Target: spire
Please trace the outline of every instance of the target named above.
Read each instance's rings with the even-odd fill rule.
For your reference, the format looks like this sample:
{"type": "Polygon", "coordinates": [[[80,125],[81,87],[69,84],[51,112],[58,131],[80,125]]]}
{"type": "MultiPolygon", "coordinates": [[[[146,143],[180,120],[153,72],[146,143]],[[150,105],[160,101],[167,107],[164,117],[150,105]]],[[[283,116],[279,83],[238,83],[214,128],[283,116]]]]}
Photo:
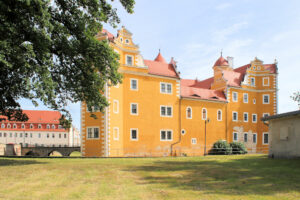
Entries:
{"type": "Polygon", "coordinates": [[[163,57],[160,52],[160,48],[159,50],[159,53],[155,59],[153,60],[155,61],[165,63],[167,63],[163,57]]]}
{"type": "Polygon", "coordinates": [[[229,66],[229,65],[228,61],[224,58],[222,56],[222,52],[221,50],[221,55],[219,59],[215,62],[214,66],[229,66]]]}

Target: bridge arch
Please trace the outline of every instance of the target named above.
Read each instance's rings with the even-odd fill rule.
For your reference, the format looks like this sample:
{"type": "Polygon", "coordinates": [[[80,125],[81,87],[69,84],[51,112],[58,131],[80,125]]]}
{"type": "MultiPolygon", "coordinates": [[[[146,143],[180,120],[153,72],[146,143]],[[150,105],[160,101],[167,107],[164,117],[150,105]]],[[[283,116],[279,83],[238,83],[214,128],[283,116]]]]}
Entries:
{"type": "Polygon", "coordinates": [[[48,154],[48,156],[52,157],[50,156],[59,157],[65,156],[62,154],[64,153],[59,152],[61,151],[55,150],[51,150],[48,154]]]}
{"type": "Polygon", "coordinates": [[[36,152],[32,151],[28,151],[25,155],[26,156],[39,156],[41,155],[36,152]]]}
{"type": "Polygon", "coordinates": [[[71,152],[67,155],[70,157],[81,157],[81,152],[77,150],[73,150],[75,151],[69,151],[71,152]]]}

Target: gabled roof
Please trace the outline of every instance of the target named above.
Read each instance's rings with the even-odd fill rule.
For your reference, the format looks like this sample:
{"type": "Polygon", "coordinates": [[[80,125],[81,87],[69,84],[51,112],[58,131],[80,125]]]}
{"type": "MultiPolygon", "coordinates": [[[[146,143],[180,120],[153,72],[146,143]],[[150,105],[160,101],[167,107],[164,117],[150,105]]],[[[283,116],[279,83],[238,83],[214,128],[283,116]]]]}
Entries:
{"type": "Polygon", "coordinates": [[[226,98],[223,92],[215,90],[206,89],[200,88],[190,87],[181,85],[181,96],[183,97],[199,99],[207,100],[220,101],[226,101],[226,98]]]}
{"type": "MultiPolygon", "coordinates": [[[[27,122],[24,123],[44,123],[55,124],[59,123],[59,120],[61,116],[61,114],[59,111],[55,111],[37,110],[23,110],[23,114],[24,112],[28,117],[29,118],[27,122]]],[[[2,122],[19,123],[23,123],[21,122],[10,121],[4,120],[6,121],[2,121],[2,122]]],[[[5,118],[4,116],[3,118],[5,118]]]]}

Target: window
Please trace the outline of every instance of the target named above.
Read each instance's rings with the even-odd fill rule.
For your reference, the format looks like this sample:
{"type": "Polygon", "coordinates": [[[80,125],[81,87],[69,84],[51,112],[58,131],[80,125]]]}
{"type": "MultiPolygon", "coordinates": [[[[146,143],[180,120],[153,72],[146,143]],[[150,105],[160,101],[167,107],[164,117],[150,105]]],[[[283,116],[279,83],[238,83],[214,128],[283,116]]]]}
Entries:
{"type": "Polygon", "coordinates": [[[246,112],[244,112],[244,122],[248,122],[248,113],[246,112]]]}
{"type": "Polygon", "coordinates": [[[253,104],[256,104],[256,99],[253,99],[253,104]]]}
{"type": "Polygon", "coordinates": [[[237,92],[233,92],[232,95],[232,101],[234,102],[238,102],[238,93],[237,92]]]}
{"type": "Polygon", "coordinates": [[[128,38],[127,40],[126,38],[125,43],[128,44],[129,42],[128,38]]]}
{"type": "MultiPolygon", "coordinates": [[[[97,127],[87,127],[87,137],[88,139],[99,138],[99,128],[97,127]]],[[[64,138],[66,138],[66,134],[64,134],[64,138]]]]}
{"type": "Polygon", "coordinates": [[[38,138],[41,138],[41,133],[38,133],[38,138]]]}
{"type": "Polygon", "coordinates": [[[15,133],[14,137],[17,137],[17,133],[15,133]]]}
{"type": "Polygon", "coordinates": [[[115,113],[119,113],[119,101],[117,100],[113,100],[113,112],[115,113]]]}
{"type": "Polygon", "coordinates": [[[268,113],[263,113],[263,117],[266,117],[271,115],[268,113]]]}
{"type": "Polygon", "coordinates": [[[1,124],[1,128],[5,128],[5,124],[1,124]]]}
{"type": "Polygon", "coordinates": [[[42,127],[41,123],[40,125],[39,123],[38,128],[41,129],[42,127]]]}
{"type": "Polygon", "coordinates": [[[34,128],[33,124],[30,124],[30,129],[33,129],[34,128]]]}
{"type": "Polygon", "coordinates": [[[257,123],[257,114],[252,114],[252,121],[253,123],[257,123]]]}
{"type": "Polygon", "coordinates": [[[239,133],[235,132],[233,134],[233,141],[238,141],[238,134],[239,133]]]}
{"type": "Polygon", "coordinates": [[[257,134],[255,133],[253,133],[253,143],[256,144],[257,142],[257,134]]]}
{"type": "Polygon", "coordinates": [[[136,141],[138,140],[138,129],[130,129],[131,134],[130,135],[130,139],[136,141]]]}
{"type": "Polygon", "coordinates": [[[59,133],[59,138],[61,138],[61,133],[59,133]]]}
{"type": "Polygon", "coordinates": [[[47,133],[47,138],[49,138],[49,133],[47,133]]]}
{"type": "Polygon", "coordinates": [[[269,86],[269,77],[264,77],[263,80],[263,86],[269,86]]]}
{"type": "Polygon", "coordinates": [[[53,123],[52,128],[53,129],[55,129],[55,125],[53,123]]]}
{"type": "Polygon", "coordinates": [[[269,94],[265,94],[264,96],[263,94],[263,104],[269,104],[269,94]]]}
{"type": "Polygon", "coordinates": [[[269,144],[269,134],[267,133],[263,133],[263,144],[269,144]]]}
{"type": "Polygon", "coordinates": [[[238,121],[238,113],[234,111],[232,112],[233,116],[232,121],[238,121]]]}
{"type": "Polygon", "coordinates": [[[222,112],[223,111],[219,110],[217,112],[217,119],[218,121],[222,121],[222,112]]]}
{"type": "Polygon", "coordinates": [[[123,42],[123,38],[121,36],[120,41],[123,42]]]}
{"type": "Polygon", "coordinates": [[[55,134],[52,134],[52,138],[55,138],[55,134]]]}
{"type": "Polygon", "coordinates": [[[32,138],[32,133],[30,133],[30,138],[32,138]]]}
{"type": "Polygon", "coordinates": [[[161,113],[160,111],[161,115],[161,116],[166,117],[172,117],[172,106],[160,106],[161,113]]]}
{"type": "Polygon", "coordinates": [[[172,84],[168,83],[162,83],[161,81],[160,86],[160,92],[163,93],[168,94],[172,94],[172,84]]]}
{"type": "Polygon", "coordinates": [[[248,141],[248,133],[244,133],[244,142],[247,143],[248,141]]]}
{"type": "Polygon", "coordinates": [[[181,131],[182,136],[183,135],[187,132],[183,129],[181,131]]]}
{"type": "Polygon", "coordinates": [[[22,129],[25,129],[25,125],[23,123],[21,126],[22,129]]]}
{"type": "Polygon", "coordinates": [[[255,78],[254,77],[250,77],[252,78],[249,80],[251,80],[250,84],[252,85],[250,86],[255,86],[255,78]]]}
{"type": "Polygon", "coordinates": [[[28,136],[28,133],[25,133],[25,138],[29,137],[28,136]]]}
{"type": "Polygon", "coordinates": [[[131,115],[138,115],[138,104],[136,103],[131,103],[130,106],[130,111],[131,115]]]}
{"type": "Polygon", "coordinates": [[[133,90],[138,90],[138,80],[136,79],[130,79],[130,89],[133,90]]]}
{"type": "Polygon", "coordinates": [[[11,125],[9,124],[8,123],[7,128],[11,128],[11,125]]]}
{"type": "Polygon", "coordinates": [[[6,137],[7,135],[8,134],[4,132],[3,135],[3,137],[6,137]]]}
{"type": "Polygon", "coordinates": [[[60,125],[58,125],[58,129],[61,129],[63,127],[60,125]]]}
{"type": "Polygon", "coordinates": [[[16,129],[17,127],[17,125],[15,124],[13,124],[13,128],[16,129]]]}
{"type": "Polygon", "coordinates": [[[207,118],[207,110],[208,109],[204,108],[202,110],[202,120],[206,120],[207,118]]]}
{"type": "Polygon", "coordinates": [[[47,125],[47,129],[50,129],[50,125],[48,123],[47,125]]]}
{"type": "Polygon", "coordinates": [[[197,139],[195,138],[191,138],[191,144],[197,144],[197,139]]]}
{"type": "Polygon", "coordinates": [[[244,103],[248,103],[248,95],[249,94],[245,93],[243,95],[243,101],[244,103]]]}
{"type": "Polygon", "coordinates": [[[188,119],[192,119],[192,111],[191,107],[187,107],[186,112],[186,118],[188,119]]]}
{"type": "Polygon", "coordinates": [[[113,132],[113,139],[115,140],[119,140],[119,128],[118,127],[114,127],[113,132]]]}
{"type": "MultiPolygon", "coordinates": [[[[67,134],[64,134],[64,138],[67,138],[67,134]]],[[[99,130],[98,132],[98,138],[99,136],[99,130]]]]}
{"type": "Polygon", "coordinates": [[[126,55],[126,65],[132,66],[133,64],[133,56],[129,55],[126,55]]]}
{"type": "Polygon", "coordinates": [[[163,141],[172,141],[172,130],[161,130],[160,133],[160,140],[163,141]]]}
{"type": "Polygon", "coordinates": [[[0,137],[2,137],[2,132],[0,132],[0,137]]]}

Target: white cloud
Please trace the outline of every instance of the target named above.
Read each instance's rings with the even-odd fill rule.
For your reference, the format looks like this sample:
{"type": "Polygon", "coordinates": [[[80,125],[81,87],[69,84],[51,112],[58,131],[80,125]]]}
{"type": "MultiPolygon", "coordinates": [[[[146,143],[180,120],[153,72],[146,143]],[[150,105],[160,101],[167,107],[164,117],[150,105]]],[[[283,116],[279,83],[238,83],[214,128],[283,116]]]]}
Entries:
{"type": "Polygon", "coordinates": [[[220,4],[214,8],[217,10],[220,11],[227,9],[233,5],[229,3],[222,3],[224,4],[220,4]]]}
{"type": "Polygon", "coordinates": [[[247,27],[248,25],[248,23],[244,21],[245,22],[239,22],[231,25],[223,29],[218,29],[213,32],[213,38],[215,42],[222,42],[226,41],[227,38],[228,40],[228,37],[234,34],[239,32],[242,29],[247,27]]]}

